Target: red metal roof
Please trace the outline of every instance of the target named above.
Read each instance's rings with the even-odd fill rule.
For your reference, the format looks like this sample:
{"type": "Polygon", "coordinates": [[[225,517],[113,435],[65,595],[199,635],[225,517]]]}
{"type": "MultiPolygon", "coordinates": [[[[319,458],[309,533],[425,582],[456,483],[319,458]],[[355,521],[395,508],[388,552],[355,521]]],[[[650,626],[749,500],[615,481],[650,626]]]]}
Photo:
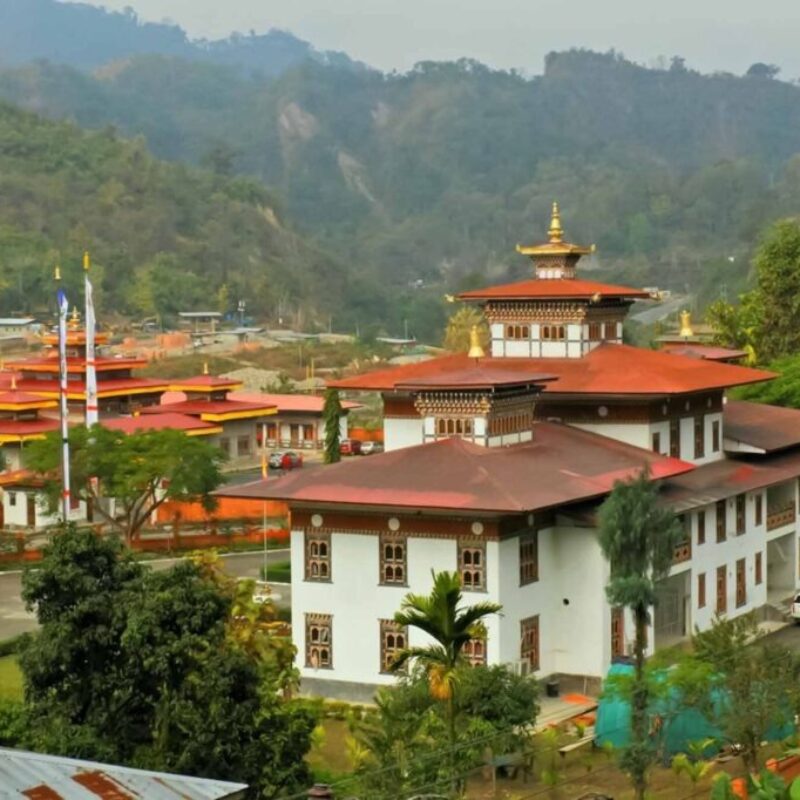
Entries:
{"type": "Polygon", "coordinates": [[[102,420],[102,426],[114,430],[119,430],[127,434],[145,430],[152,430],[173,429],[187,431],[210,429],[215,430],[217,426],[190,415],[166,411],[159,414],[151,414],[102,420]]]}
{"type": "Polygon", "coordinates": [[[396,385],[399,391],[412,391],[430,389],[446,389],[450,388],[463,389],[490,390],[494,388],[507,388],[539,384],[554,380],[556,375],[538,372],[532,369],[526,372],[521,369],[511,370],[503,368],[501,359],[471,359],[469,363],[462,368],[436,374],[424,375],[401,382],[396,385]]]}
{"type": "Polygon", "coordinates": [[[34,405],[42,407],[53,407],[57,405],[54,401],[44,398],[40,395],[28,392],[10,390],[12,391],[0,392],[0,406],[29,406],[34,405]]]}
{"type": "Polygon", "coordinates": [[[616,481],[631,478],[647,466],[656,480],[692,470],[692,465],[595,434],[555,423],[540,422],[534,425],[533,442],[502,448],[487,448],[455,438],[392,451],[365,459],[353,459],[312,471],[296,471],[286,477],[219,489],[218,494],[231,497],[286,500],[297,503],[319,503],[515,513],[544,509],[604,495],[610,491],[616,481]]]}
{"type": "Polygon", "coordinates": [[[8,472],[0,473],[0,487],[15,486],[22,486],[40,488],[45,485],[45,478],[27,469],[21,469],[8,472]]]}
{"type": "Polygon", "coordinates": [[[234,387],[241,387],[242,381],[230,378],[203,374],[183,379],[172,379],[170,382],[170,388],[174,391],[181,391],[186,387],[190,387],[199,391],[208,391],[219,390],[234,387]]]}
{"type": "Polygon", "coordinates": [[[724,439],[733,440],[765,452],[772,452],[800,445],[800,410],[744,401],[728,401],[724,407],[723,420],[724,439]]]}
{"type": "Polygon", "coordinates": [[[462,300],[539,299],[591,299],[596,296],[604,298],[618,298],[645,299],[650,297],[649,293],[637,289],[574,278],[550,279],[533,278],[523,281],[464,292],[458,296],[462,300]]]}
{"type": "MultiPolygon", "coordinates": [[[[98,379],[98,396],[102,397],[108,393],[119,394],[127,390],[132,391],[139,391],[149,389],[154,393],[161,393],[167,388],[165,382],[152,379],[130,377],[132,378],[104,379],[98,379]]],[[[55,379],[47,379],[25,378],[17,381],[19,388],[24,391],[34,393],[58,394],[60,390],[59,382],[55,379]]],[[[69,380],[68,385],[68,394],[85,393],[85,383],[81,380],[69,380]]]]}
{"type": "Polygon", "coordinates": [[[712,503],[731,496],[796,478],[800,473],[800,450],[789,450],[776,454],[750,458],[729,458],[697,467],[690,473],[672,478],[665,482],[662,491],[663,500],[678,512],[712,503]]]}
{"type": "MultiPolygon", "coordinates": [[[[529,373],[534,370],[555,375],[557,379],[546,384],[543,392],[557,394],[633,395],[674,395],[759,382],[775,377],[774,373],[635,347],[605,343],[595,348],[583,358],[488,358],[481,361],[503,370],[529,373]]],[[[405,384],[439,375],[459,372],[474,361],[464,353],[377,371],[332,382],[328,384],[337,388],[371,391],[392,391],[405,384]]]]}
{"type": "Polygon", "coordinates": [[[743,358],[747,355],[745,351],[704,344],[684,343],[666,342],[661,346],[661,350],[679,355],[716,361],[735,361],[743,358]]]}
{"type": "Polygon", "coordinates": [[[182,414],[224,414],[232,412],[270,411],[275,407],[267,403],[248,403],[231,400],[207,400],[197,399],[145,407],[141,409],[141,414],[162,414],[166,411],[182,414]]]}
{"type": "MultiPolygon", "coordinates": [[[[9,359],[6,363],[9,368],[26,372],[57,372],[59,367],[58,356],[35,357],[22,359],[9,359]]],[[[121,369],[132,369],[146,365],[148,360],[132,357],[116,358],[98,357],[96,361],[96,372],[111,371],[121,369]]],[[[86,369],[86,362],[84,358],[70,357],[67,361],[67,368],[69,373],[84,373],[86,369]]]]}
{"type": "Polygon", "coordinates": [[[59,428],[61,423],[56,419],[40,418],[29,420],[14,420],[0,419],[0,436],[21,436],[42,435],[59,428]]]}
{"type": "MultiPolygon", "coordinates": [[[[285,412],[302,412],[322,414],[324,403],[324,396],[293,394],[280,394],[237,392],[232,392],[228,394],[228,399],[244,402],[266,403],[277,407],[278,413],[285,412]]],[[[351,401],[342,400],[341,405],[346,410],[360,408],[362,404],[351,401]]]]}

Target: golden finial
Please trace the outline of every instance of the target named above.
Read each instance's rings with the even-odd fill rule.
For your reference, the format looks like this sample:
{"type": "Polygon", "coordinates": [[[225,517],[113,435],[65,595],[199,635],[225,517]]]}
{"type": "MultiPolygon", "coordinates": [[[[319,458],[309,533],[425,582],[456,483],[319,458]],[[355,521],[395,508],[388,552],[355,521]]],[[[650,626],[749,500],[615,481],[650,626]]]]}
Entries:
{"type": "Polygon", "coordinates": [[[77,306],[74,306],[73,309],[69,324],[70,329],[75,330],[79,329],[80,321],[80,315],[77,306]]]}
{"type": "Polygon", "coordinates": [[[54,275],[55,281],[60,281],[61,279],[61,272],[60,265],[56,265],[54,271],[54,275]]]}
{"type": "Polygon", "coordinates": [[[553,202],[552,209],[552,214],[550,226],[548,232],[550,243],[561,243],[563,236],[563,230],[561,225],[559,208],[557,202],[553,202]]]}
{"type": "Polygon", "coordinates": [[[88,272],[90,268],[90,256],[88,251],[84,251],[83,258],[83,269],[88,272]]]}
{"type": "Polygon", "coordinates": [[[207,361],[204,361],[203,366],[203,370],[202,374],[206,376],[209,375],[209,366],[207,361]]]}
{"type": "Polygon", "coordinates": [[[693,330],[691,326],[691,314],[689,310],[685,310],[680,313],[680,329],[679,336],[682,338],[689,338],[694,336],[693,330]]]}
{"type": "Polygon", "coordinates": [[[485,353],[481,344],[479,331],[477,325],[472,325],[470,332],[470,348],[467,357],[476,359],[485,357],[485,353]]]}
{"type": "Polygon", "coordinates": [[[17,391],[17,389],[16,374],[12,373],[11,380],[11,390],[13,391],[17,391]]]}

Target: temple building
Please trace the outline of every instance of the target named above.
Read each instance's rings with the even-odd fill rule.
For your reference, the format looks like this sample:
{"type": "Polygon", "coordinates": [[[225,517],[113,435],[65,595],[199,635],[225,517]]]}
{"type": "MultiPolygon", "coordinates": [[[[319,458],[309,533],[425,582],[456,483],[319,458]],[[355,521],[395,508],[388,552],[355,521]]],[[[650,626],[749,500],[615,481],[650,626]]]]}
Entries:
{"type": "Polygon", "coordinates": [[[517,248],[533,262],[534,275],[526,281],[462,293],[461,300],[481,305],[491,330],[490,351],[485,354],[475,336],[470,351],[333,381],[330,385],[348,393],[379,392],[383,398],[386,453],[283,478],[222,489],[226,496],[286,500],[291,508],[293,638],[305,690],[328,695],[367,699],[376,686],[395,680],[386,668],[402,643],[426,644],[424,634],[396,627],[393,618],[406,592],[427,593],[432,585],[431,570],[459,571],[467,601],[490,600],[503,604],[503,613],[488,619],[486,640],[472,643],[466,657],[473,663],[506,664],[521,672],[600,680],[614,657],[629,653],[635,631],[627,614],[608,605],[604,590],[610,571],[598,544],[595,515],[615,483],[647,470],[665,502],[681,516],[687,536],[676,550],[671,574],[661,584],[649,634],[650,650],[679,642],[696,627],[708,628],[715,613],[777,615],[800,584],[800,546],[796,525],[800,463],[800,411],[726,400],[729,388],[773,379],[773,374],[720,359],[623,345],[622,324],[630,304],[649,295],[636,289],[583,280],[579,261],[593,249],[565,242],[558,209],[555,205],[546,243],[517,248]]]}

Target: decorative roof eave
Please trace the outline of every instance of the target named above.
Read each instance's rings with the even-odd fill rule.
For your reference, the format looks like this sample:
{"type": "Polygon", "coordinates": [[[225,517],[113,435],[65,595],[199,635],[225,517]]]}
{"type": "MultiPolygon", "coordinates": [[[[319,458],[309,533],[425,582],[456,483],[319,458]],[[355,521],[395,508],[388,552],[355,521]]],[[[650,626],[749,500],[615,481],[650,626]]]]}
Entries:
{"type": "Polygon", "coordinates": [[[223,422],[244,419],[249,419],[275,415],[278,411],[276,407],[272,406],[261,409],[237,410],[232,410],[224,412],[201,412],[200,417],[203,421],[212,422],[223,422]]]}
{"type": "Polygon", "coordinates": [[[516,252],[528,256],[574,255],[577,256],[589,255],[595,252],[595,246],[583,246],[566,242],[552,243],[551,242],[535,245],[516,245],[516,252]]]}

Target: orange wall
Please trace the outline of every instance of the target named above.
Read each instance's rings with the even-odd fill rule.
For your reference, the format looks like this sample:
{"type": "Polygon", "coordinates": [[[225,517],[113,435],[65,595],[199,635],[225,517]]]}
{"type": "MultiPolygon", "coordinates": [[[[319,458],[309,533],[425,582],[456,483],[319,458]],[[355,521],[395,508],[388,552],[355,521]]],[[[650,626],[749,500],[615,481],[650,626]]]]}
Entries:
{"type": "Polygon", "coordinates": [[[158,523],[187,522],[207,523],[211,522],[233,520],[262,520],[266,509],[266,517],[273,519],[277,517],[287,517],[289,512],[287,503],[280,501],[267,501],[222,497],[218,501],[217,508],[211,512],[207,512],[200,503],[185,503],[173,501],[168,501],[158,508],[156,514],[158,523]]]}

